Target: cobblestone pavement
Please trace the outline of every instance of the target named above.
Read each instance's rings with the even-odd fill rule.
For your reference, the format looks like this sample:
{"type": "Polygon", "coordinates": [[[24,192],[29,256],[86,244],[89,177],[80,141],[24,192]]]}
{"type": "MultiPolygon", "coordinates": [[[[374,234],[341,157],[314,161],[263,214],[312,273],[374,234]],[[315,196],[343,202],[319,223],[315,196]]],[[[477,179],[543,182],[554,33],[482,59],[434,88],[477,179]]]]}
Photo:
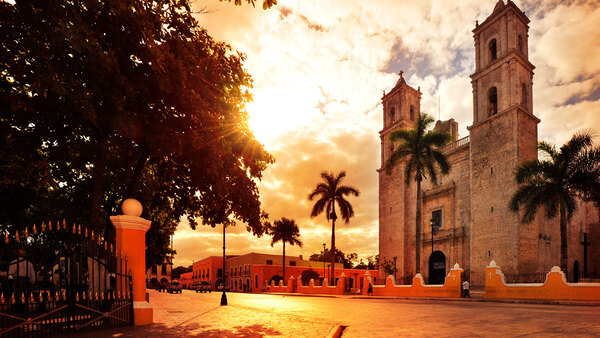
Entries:
{"type": "Polygon", "coordinates": [[[457,300],[450,301],[381,299],[371,299],[344,297],[316,297],[280,295],[228,293],[228,306],[219,307],[221,293],[195,293],[185,290],[182,295],[150,292],[151,303],[154,308],[154,325],[99,332],[93,335],[98,337],[159,336],[246,337],[273,336],[293,337],[325,337],[335,324],[346,326],[342,337],[453,336],[493,336],[600,336],[600,306],[549,305],[478,302],[457,300]]]}

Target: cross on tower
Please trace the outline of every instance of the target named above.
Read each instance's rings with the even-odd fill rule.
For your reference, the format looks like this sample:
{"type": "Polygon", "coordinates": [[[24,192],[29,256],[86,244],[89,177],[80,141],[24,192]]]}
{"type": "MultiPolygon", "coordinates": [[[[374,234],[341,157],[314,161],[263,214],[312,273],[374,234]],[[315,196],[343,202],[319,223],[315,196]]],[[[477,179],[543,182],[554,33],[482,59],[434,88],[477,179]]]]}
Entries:
{"type": "Polygon", "coordinates": [[[399,74],[402,79],[403,75],[403,73],[402,69],[399,73],[399,74]]]}
{"type": "Polygon", "coordinates": [[[591,245],[590,244],[587,240],[587,233],[583,233],[584,238],[582,242],[579,243],[584,246],[584,257],[583,270],[584,278],[587,278],[587,247],[591,245]]]}

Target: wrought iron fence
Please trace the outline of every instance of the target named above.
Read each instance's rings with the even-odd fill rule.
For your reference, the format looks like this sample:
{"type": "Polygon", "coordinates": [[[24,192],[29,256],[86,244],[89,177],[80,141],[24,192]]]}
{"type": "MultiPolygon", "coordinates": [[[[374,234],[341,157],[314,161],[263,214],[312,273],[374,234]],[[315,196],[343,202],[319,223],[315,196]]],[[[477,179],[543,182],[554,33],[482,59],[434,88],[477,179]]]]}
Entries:
{"type": "MultiPolygon", "coordinates": [[[[504,274],[506,284],[507,283],[544,283],[546,280],[547,273],[535,273],[533,274],[504,274]]],[[[577,274],[573,272],[564,272],[567,282],[574,283],[581,283],[585,282],[592,283],[600,283],[600,273],[596,272],[584,274],[582,271],[577,274]]]]}
{"type": "Polygon", "coordinates": [[[8,232],[4,234],[4,245],[0,253],[0,335],[4,337],[43,336],[133,324],[132,287],[130,270],[126,258],[116,252],[114,244],[84,227],[74,225],[68,227],[65,221],[41,226],[39,231],[34,226],[23,231],[8,232]]]}

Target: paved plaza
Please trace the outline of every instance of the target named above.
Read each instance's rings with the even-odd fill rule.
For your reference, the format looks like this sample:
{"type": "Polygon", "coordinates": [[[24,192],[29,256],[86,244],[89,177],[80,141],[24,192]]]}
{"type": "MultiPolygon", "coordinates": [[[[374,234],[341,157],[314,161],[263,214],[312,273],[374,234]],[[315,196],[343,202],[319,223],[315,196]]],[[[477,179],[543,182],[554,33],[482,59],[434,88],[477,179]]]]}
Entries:
{"type": "Polygon", "coordinates": [[[96,332],[91,335],[97,337],[143,337],[188,336],[211,337],[258,337],[262,336],[301,337],[325,337],[335,325],[346,326],[342,337],[453,336],[600,336],[600,307],[596,306],[503,303],[462,300],[437,300],[367,299],[360,297],[319,297],[259,294],[227,293],[229,306],[219,307],[221,293],[197,293],[184,290],[182,294],[159,293],[151,289],[150,297],[154,312],[154,325],[135,327],[96,332]]]}

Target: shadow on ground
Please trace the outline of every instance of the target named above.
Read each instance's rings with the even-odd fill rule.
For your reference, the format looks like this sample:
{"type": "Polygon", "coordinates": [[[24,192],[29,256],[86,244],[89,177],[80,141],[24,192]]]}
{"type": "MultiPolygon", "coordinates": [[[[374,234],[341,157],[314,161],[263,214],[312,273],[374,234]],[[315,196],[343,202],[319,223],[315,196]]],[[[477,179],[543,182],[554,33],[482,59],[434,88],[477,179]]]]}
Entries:
{"type": "MultiPolygon", "coordinates": [[[[216,328],[212,326],[201,325],[196,323],[192,323],[187,325],[181,325],[174,327],[168,327],[161,324],[155,324],[143,326],[134,326],[88,332],[84,333],[85,337],[113,337],[117,338],[126,337],[166,337],[171,336],[184,337],[252,337],[279,336],[283,334],[275,329],[262,324],[257,324],[245,326],[235,326],[229,329],[223,328],[216,328]]],[[[81,334],[74,334],[63,337],[81,337],[81,334]]]]}

